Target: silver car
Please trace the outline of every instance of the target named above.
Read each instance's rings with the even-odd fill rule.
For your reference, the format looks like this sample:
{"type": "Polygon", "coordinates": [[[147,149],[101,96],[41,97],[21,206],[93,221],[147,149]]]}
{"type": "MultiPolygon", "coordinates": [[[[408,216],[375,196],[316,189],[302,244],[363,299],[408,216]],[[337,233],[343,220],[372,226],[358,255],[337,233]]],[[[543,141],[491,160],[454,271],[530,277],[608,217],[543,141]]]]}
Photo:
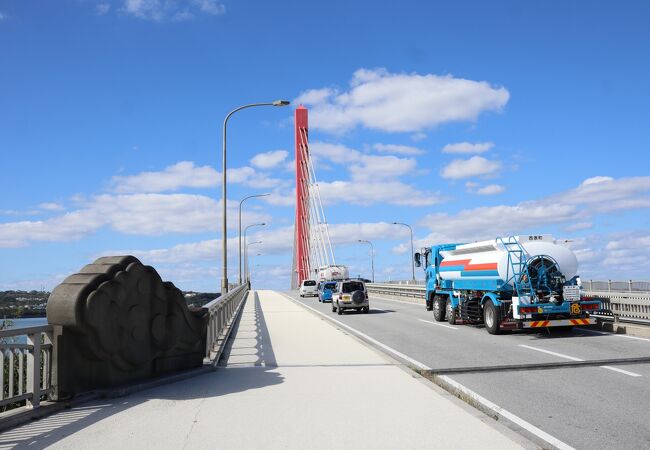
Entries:
{"type": "Polygon", "coordinates": [[[364,282],[357,280],[347,280],[338,282],[335,290],[332,295],[332,312],[336,312],[340,315],[346,310],[352,310],[361,311],[364,313],[369,313],[369,304],[368,295],[364,282]]]}
{"type": "Polygon", "coordinates": [[[300,297],[311,296],[318,296],[317,285],[316,280],[303,280],[300,287],[299,291],[300,297]]]}

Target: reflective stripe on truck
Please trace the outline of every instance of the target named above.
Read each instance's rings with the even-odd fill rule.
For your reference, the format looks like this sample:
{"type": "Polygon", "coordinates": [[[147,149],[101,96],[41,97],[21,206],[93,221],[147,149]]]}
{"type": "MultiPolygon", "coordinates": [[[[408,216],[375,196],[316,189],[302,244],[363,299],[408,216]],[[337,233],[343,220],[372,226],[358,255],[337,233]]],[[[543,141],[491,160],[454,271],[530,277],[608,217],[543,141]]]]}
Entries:
{"type": "Polygon", "coordinates": [[[596,324],[596,318],[588,318],[571,319],[563,320],[554,320],[532,321],[523,322],[523,328],[533,328],[546,327],[563,326],[586,325],[596,324]]]}

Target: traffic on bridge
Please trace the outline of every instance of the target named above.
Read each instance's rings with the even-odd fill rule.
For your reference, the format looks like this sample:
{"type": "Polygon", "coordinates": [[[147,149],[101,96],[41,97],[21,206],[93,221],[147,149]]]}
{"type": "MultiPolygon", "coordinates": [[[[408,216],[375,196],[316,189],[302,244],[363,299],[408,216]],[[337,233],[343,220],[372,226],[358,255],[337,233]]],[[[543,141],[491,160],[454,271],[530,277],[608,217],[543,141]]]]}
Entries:
{"type": "Polygon", "coordinates": [[[650,102],[650,2],[518,2],[514,1],[284,2],[213,0],[1,0],[0,5],[0,145],[4,169],[0,183],[0,391],[0,449],[550,449],[650,449],[650,198],[648,106],[650,102]]]}

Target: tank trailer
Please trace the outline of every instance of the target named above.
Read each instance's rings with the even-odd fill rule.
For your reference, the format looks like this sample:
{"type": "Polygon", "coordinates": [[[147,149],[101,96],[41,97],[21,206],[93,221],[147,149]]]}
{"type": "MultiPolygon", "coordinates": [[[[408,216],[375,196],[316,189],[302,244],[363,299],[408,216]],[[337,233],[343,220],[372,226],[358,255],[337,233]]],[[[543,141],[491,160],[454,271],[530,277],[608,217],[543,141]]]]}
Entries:
{"type": "Polygon", "coordinates": [[[578,263],[575,254],[568,248],[560,244],[550,235],[524,235],[520,236],[498,237],[493,240],[464,244],[443,244],[424,248],[414,255],[416,266],[424,268],[426,276],[426,308],[433,311],[434,319],[452,324],[470,323],[475,324],[484,323],[489,334],[498,334],[503,330],[527,328],[537,328],[585,326],[596,322],[589,313],[600,309],[600,301],[581,297],[580,281],[577,273],[578,263]]]}

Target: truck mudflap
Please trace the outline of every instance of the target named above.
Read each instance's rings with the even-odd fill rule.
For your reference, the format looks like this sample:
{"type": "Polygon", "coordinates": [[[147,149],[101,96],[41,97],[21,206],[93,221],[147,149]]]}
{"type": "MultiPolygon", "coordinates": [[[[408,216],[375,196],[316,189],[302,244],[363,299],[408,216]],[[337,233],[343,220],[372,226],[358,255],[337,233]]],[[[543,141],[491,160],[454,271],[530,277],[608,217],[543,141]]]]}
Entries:
{"type": "Polygon", "coordinates": [[[527,321],[523,322],[523,328],[540,328],[545,327],[568,326],[580,326],[591,325],[596,323],[596,319],[591,317],[587,318],[582,318],[559,320],[551,320],[531,321],[527,321]]]}

